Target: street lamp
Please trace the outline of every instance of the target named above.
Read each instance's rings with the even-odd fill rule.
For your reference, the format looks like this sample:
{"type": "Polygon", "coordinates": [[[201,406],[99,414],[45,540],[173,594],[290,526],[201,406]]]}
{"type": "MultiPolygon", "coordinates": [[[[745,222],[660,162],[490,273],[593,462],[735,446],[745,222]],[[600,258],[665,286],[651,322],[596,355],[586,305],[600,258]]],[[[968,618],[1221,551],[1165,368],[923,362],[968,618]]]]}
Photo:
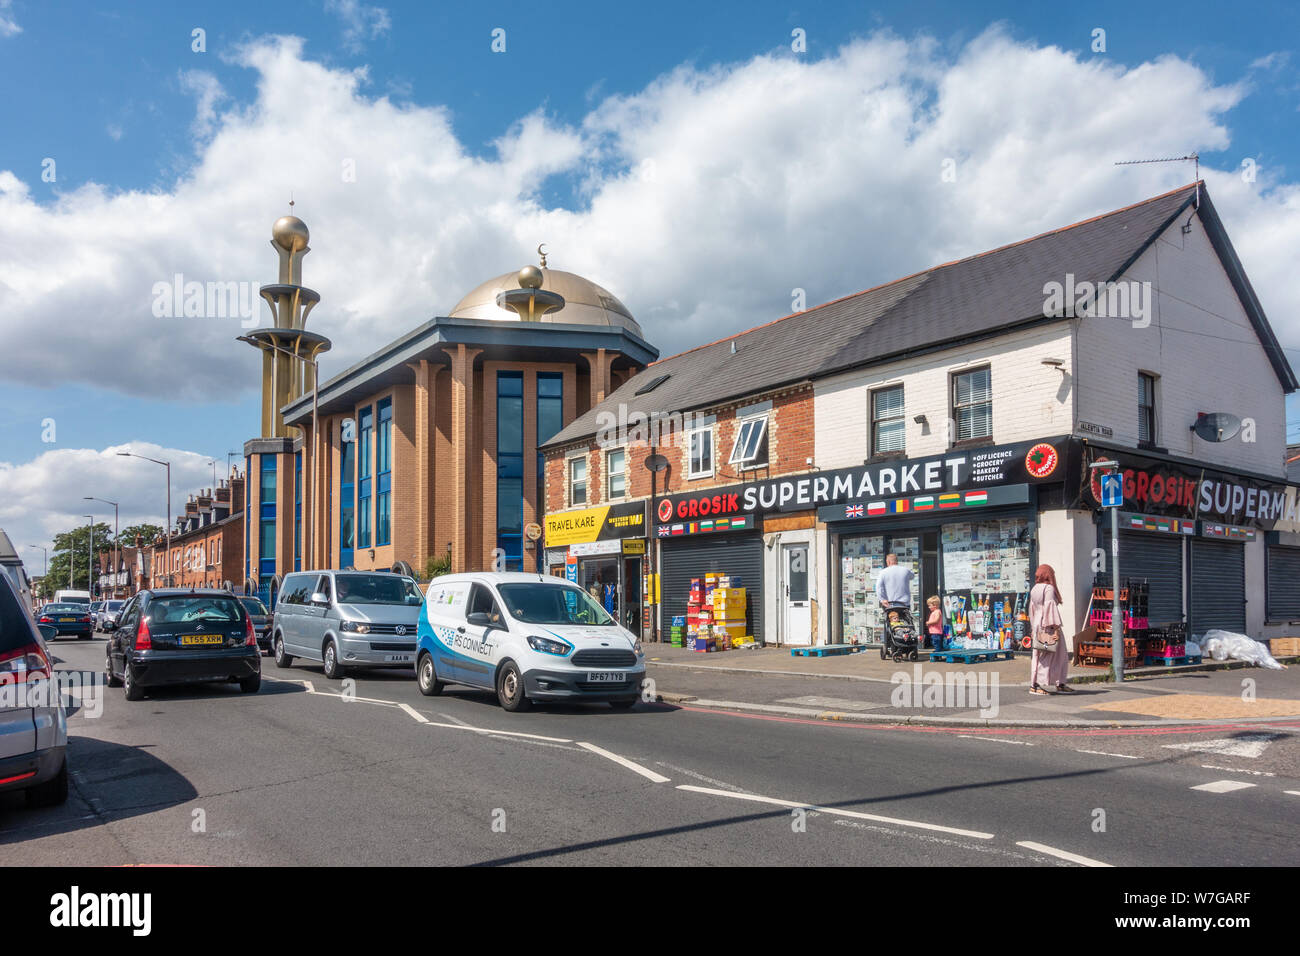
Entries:
{"type": "Polygon", "coordinates": [[[30,548],[40,548],[44,553],[44,572],[42,576],[42,596],[43,598],[48,587],[48,547],[44,546],[29,545],[30,548]]]}
{"type": "MultiPolygon", "coordinates": [[[[92,581],[92,564],[94,521],[94,515],[86,515],[88,522],[88,571],[87,590],[92,602],[94,598],[94,591],[92,581]]],[[[70,569],[72,563],[70,558],[70,569]]]]}
{"type": "MultiPolygon", "coordinates": [[[[241,457],[243,453],[236,451],[229,451],[226,453],[227,461],[227,480],[230,481],[231,475],[231,459],[235,457],[241,457]]],[[[233,498],[232,500],[232,511],[233,509],[233,498]]]]}
{"type": "Polygon", "coordinates": [[[120,531],[119,526],[119,508],[118,503],[91,496],[85,496],[83,500],[93,500],[112,505],[115,511],[114,543],[112,575],[112,597],[116,597],[117,576],[119,568],[118,555],[120,531]]]}
{"type": "MultiPolygon", "coordinates": [[[[309,512],[309,519],[313,519],[318,514],[319,504],[317,496],[317,474],[316,447],[319,441],[318,418],[319,369],[317,360],[298,353],[268,340],[255,339],[250,336],[239,336],[236,340],[261,348],[269,348],[298,359],[311,366],[313,370],[312,415],[310,468],[308,474],[310,491],[309,512]]],[[[304,529],[303,553],[311,563],[316,563],[312,553],[314,520],[307,520],[304,529]]]]}
{"type": "Polygon", "coordinates": [[[166,556],[167,578],[168,587],[172,585],[171,572],[171,503],[170,462],[155,459],[129,452],[117,452],[118,456],[138,458],[165,466],[167,473],[167,511],[166,542],[167,552],[166,556]]]}

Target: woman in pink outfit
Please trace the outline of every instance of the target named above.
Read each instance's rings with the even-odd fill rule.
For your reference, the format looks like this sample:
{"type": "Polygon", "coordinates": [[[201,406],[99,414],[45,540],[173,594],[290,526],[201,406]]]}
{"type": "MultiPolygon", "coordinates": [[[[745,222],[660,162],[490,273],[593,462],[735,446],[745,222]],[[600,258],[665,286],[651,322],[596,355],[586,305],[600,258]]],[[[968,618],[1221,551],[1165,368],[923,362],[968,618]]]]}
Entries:
{"type": "MultiPolygon", "coordinates": [[[[1069,659],[1063,632],[1055,651],[1033,650],[1031,661],[1031,694],[1047,695],[1046,687],[1055,687],[1058,692],[1070,692],[1067,682],[1069,659]]],[[[1061,600],[1053,567],[1042,563],[1035,573],[1035,584],[1030,593],[1030,616],[1031,634],[1037,633],[1041,624],[1061,624],[1060,606],[1061,600]]]]}

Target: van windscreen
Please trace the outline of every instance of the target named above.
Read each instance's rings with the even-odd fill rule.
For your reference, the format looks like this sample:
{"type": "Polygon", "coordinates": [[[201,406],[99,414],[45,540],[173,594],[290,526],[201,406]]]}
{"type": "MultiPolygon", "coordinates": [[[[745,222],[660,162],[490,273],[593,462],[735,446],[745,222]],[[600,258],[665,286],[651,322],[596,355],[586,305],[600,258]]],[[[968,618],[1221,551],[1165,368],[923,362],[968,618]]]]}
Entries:
{"type": "Polygon", "coordinates": [[[391,605],[420,606],[423,602],[423,597],[411,579],[391,574],[362,574],[348,573],[335,575],[335,589],[338,603],[357,605],[391,605]]]}
{"type": "Polygon", "coordinates": [[[500,584],[498,588],[511,616],[524,623],[559,625],[611,625],[615,623],[613,618],[589,595],[578,588],[539,583],[500,584]]]}

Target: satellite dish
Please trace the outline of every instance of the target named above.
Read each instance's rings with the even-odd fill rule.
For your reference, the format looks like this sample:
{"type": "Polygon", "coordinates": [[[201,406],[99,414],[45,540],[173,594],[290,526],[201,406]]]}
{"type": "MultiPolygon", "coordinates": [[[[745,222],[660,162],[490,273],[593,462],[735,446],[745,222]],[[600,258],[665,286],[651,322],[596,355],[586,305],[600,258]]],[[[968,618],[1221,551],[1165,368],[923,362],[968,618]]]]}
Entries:
{"type": "Polygon", "coordinates": [[[404,561],[398,561],[391,567],[391,573],[412,577],[415,577],[414,570],[410,564],[404,561]]]}
{"type": "Polygon", "coordinates": [[[1192,429],[1199,437],[1208,442],[1221,442],[1231,440],[1238,432],[1241,425],[1241,420],[1232,414],[1224,412],[1200,413],[1192,429]]]}
{"type": "Polygon", "coordinates": [[[645,459],[644,464],[647,469],[653,472],[661,472],[665,470],[669,467],[669,462],[667,458],[660,454],[652,454],[645,459]]]}

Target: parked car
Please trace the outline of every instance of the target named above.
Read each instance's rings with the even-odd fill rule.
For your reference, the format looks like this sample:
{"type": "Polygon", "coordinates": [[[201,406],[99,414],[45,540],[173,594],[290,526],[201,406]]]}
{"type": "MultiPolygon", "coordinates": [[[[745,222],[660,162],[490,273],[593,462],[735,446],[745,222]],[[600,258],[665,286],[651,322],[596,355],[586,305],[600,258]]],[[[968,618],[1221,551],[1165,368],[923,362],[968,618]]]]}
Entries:
{"type": "Polygon", "coordinates": [[[30,806],[53,806],[66,802],[68,785],[66,713],[54,678],[53,665],[47,643],[55,636],[51,625],[37,625],[6,575],[0,574],[0,683],[7,691],[0,695],[0,791],[23,790],[30,806]]]}
{"type": "Polygon", "coordinates": [[[637,639],[584,590],[560,578],[516,572],[459,574],[436,577],[429,585],[419,625],[416,671],[420,691],[427,696],[439,694],[447,682],[494,690],[502,707],[509,711],[525,711],[532,701],[606,702],[618,709],[630,708],[638,701],[645,674],[644,654],[637,639]]]}
{"type": "Polygon", "coordinates": [[[213,589],[144,589],[131,598],[119,614],[120,624],[109,624],[105,669],[108,686],[123,686],[126,700],[140,700],[149,688],[162,685],[223,681],[238,682],[243,693],[254,693],[261,688],[261,657],[252,620],[240,602],[228,591],[213,589]]]}
{"type": "Polygon", "coordinates": [[[272,615],[260,599],[254,596],[241,596],[237,598],[243,605],[247,613],[251,616],[256,634],[259,650],[270,652],[272,647],[271,638],[271,631],[272,615]]]}
{"type": "Polygon", "coordinates": [[[91,635],[91,617],[88,604],[72,603],[51,603],[43,607],[37,623],[55,627],[55,638],[69,633],[81,639],[89,639],[91,635]]]}
{"type": "Polygon", "coordinates": [[[105,626],[108,621],[116,621],[118,613],[125,604],[125,600],[111,599],[102,603],[100,608],[93,621],[94,631],[101,631],[107,630],[105,626]]]}
{"type": "Polygon", "coordinates": [[[349,667],[409,667],[415,662],[416,632],[424,600],[413,578],[387,572],[320,571],[295,573],[285,576],[273,614],[272,637],[276,664],[287,668],[295,658],[322,662],[326,676],[332,680],[343,676],[349,667]]]}

